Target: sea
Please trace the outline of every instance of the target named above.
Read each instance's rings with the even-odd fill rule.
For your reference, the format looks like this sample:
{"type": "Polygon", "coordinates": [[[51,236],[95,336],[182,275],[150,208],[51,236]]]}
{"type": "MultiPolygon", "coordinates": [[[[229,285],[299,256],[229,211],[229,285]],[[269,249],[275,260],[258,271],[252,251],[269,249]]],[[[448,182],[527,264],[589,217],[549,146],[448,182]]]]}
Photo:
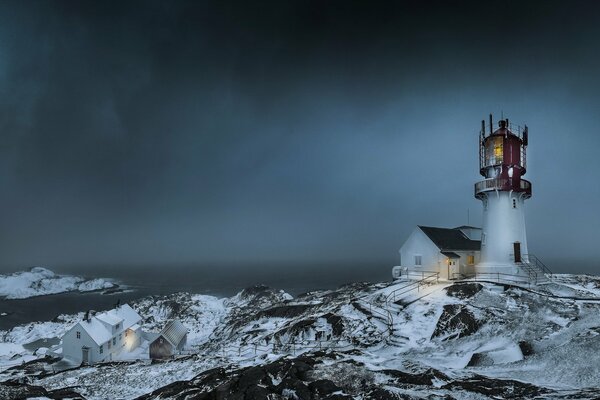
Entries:
{"type": "Polygon", "coordinates": [[[117,281],[123,290],[113,294],[102,294],[98,292],[84,293],[67,293],[12,300],[0,300],[0,330],[6,330],[18,325],[38,321],[49,321],[61,314],[70,314],[90,310],[100,311],[112,308],[118,301],[123,303],[151,295],[163,295],[179,292],[210,295],[218,297],[230,297],[247,287],[262,284],[277,289],[282,289],[294,296],[311,291],[333,289],[345,284],[357,282],[377,282],[390,281],[392,264],[381,262],[364,262],[366,263],[280,264],[232,266],[228,265],[185,265],[80,267],[82,266],[43,266],[57,273],[82,276],[89,278],[109,278],[117,281]]]}

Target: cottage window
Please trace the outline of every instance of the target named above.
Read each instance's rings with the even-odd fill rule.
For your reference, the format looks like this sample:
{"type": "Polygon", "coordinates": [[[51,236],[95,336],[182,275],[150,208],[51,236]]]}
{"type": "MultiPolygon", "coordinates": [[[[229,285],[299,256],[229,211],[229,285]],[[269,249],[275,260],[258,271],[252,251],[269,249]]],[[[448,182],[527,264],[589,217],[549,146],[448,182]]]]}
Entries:
{"type": "Polygon", "coordinates": [[[422,256],[420,255],[415,255],[415,265],[417,266],[421,266],[422,264],[422,256]]]}
{"type": "Polygon", "coordinates": [[[81,339],[81,332],[79,331],[76,332],[76,337],[77,339],[81,339]]]}
{"type": "Polygon", "coordinates": [[[475,261],[475,259],[474,255],[468,255],[467,258],[467,264],[470,265],[474,265],[475,261]]]}
{"type": "Polygon", "coordinates": [[[116,345],[116,337],[113,337],[112,340],[112,344],[115,345],[116,345]]]}
{"type": "Polygon", "coordinates": [[[100,345],[99,348],[99,353],[102,354],[103,352],[103,345],[100,345]]]}

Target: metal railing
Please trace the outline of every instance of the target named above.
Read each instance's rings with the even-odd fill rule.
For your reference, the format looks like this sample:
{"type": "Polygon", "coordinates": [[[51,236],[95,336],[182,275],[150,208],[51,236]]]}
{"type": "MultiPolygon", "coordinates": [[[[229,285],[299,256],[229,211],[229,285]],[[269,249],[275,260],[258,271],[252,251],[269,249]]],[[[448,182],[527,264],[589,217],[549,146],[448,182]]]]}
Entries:
{"type": "Polygon", "coordinates": [[[523,257],[524,259],[528,260],[528,264],[533,266],[543,273],[549,275],[550,279],[554,278],[553,277],[553,272],[536,256],[532,254],[524,254],[523,257]]]}
{"type": "Polygon", "coordinates": [[[500,190],[515,190],[529,192],[531,191],[531,182],[524,179],[518,179],[518,185],[516,185],[517,179],[507,178],[490,178],[478,182],[475,184],[474,189],[475,194],[477,197],[477,194],[485,191],[500,190]]]}
{"type": "MultiPolygon", "coordinates": [[[[486,272],[475,272],[467,274],[455,273],[453,275],[457,281],[464,280],[480,280],[485,281],[502,283],[503,282],[522,285],[524,283],[523,278],[526,277],[522,275],[493,272],[484,273],[486,272]]],[[[527,283],[530,288],[533,280],[535,280],[528,277],[527,283]]]]}
{"type": "MultiPolygon", "coordinates": [[[[386,303],[395,302],[397,298],[410,292],[416,289],[419,293],[422,286],[428,286],[435,281],[437,284],[439,281],[439,272],[425,271],[421,271],[421,279],[406,284],[401,287],[394,290],[387,295],[385,301],[386,303]]],[[[410,271],[416,273],[416,271],[410,271]]]]}

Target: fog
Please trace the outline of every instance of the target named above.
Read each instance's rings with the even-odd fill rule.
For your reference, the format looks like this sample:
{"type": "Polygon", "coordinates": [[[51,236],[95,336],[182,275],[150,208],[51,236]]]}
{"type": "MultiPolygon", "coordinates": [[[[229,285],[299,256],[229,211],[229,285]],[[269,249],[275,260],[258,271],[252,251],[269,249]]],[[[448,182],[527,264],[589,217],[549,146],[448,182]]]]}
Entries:
{"type": "Polygon", "coordinates": [[[481,204],[473,196],[473,185],[478,179],[478,128],[490,112],[530,127],[527,179],[533,183],[533,197],[527,201],[526,215],[529,249],[556,271],[600,271],[599,216],[595,206],[600,203],[599,109],[600,101],[600,27],[597,6],[586,2],[513,2],[459,3],[277,2],[256,4],[223,2],[34,2],[2,1],[0,11],[0,269],[11,270],[31,266],[166,265],[298,265],[310,263],[393,266],[400,246],[416,224],[448,227],[481,223],[481,204]]]}

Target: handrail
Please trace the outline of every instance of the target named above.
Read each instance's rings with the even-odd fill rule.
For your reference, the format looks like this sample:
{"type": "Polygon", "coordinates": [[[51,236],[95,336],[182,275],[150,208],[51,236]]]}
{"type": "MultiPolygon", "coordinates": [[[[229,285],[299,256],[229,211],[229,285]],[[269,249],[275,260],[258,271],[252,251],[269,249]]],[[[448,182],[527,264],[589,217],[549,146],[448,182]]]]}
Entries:
{"type": "Polygon", "coordinates": [[[434,272],[429,275],[425,276],[424,273],[430,271],[422,271],[422,280],[414,281],[394,290],[387,295],[385,301],[386,303],[390,303],[392,297],[394,303],[396,300],[396,296],[405,294],[413,290],[417,289],[417,292],[419,292],[421,287],[428,283],[432,283],[433,279],[437,282],[439,281],[439,272],[434,272]]]}
{"type": "Polygon", "coordinates": [[[540,268],[544,273],[549,274],[552,279],[553,275],[553,272],[536,256],[532,254],[524,254],[524,258],[528,259],[530,262],[533,261],[536,267],[540,268]]]}
{"type": "MultiPolygon", "coordinates": [[[[464,280],[472,279],[476,279],[488,276],[488,280],[494,280],[494,277],[497,282],[507,281],[505,282],[510,282],[523,283],[523,280],[513,279],[509,279],[503,278],[506,276],[516,278],[523,278],[523,275],[513,274],[509,274],[497,272],[476,272],[468,274],[454,273],[453,272],[453,276],[464,276],[464,280]],[[500,277],[504,277],[501,279],[500,277]]],[[[528,285],[531,286],[531,279],[528,279],[528,285]]]]}
{"type": "Polygon", "coordinates": [[[475,183],[474,190],[476,196],[482,192],[496,190],[512,190],[522,192],[531,193],[531,182],[527,180],[523,179],[505,178],[488,178],[475,183]]]}

